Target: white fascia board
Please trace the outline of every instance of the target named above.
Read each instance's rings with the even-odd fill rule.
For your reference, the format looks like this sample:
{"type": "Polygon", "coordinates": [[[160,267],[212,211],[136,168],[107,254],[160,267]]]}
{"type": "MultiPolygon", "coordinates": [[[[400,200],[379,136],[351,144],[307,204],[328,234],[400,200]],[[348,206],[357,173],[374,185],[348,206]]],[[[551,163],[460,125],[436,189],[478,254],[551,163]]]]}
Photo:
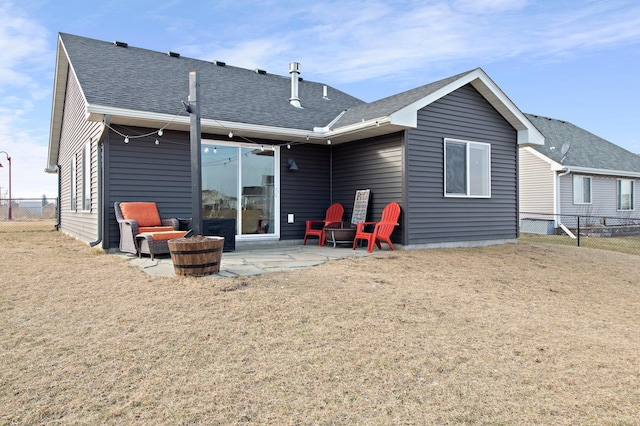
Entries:
{"type": "MultiPolygon", "coordinates": [[[[323,132],[320,134],[324,137],[334,137],[351,134],[357,132],[367,129],[384,126],[390,124],[390,117],[379,117],[379,118],[367,120],[356,123],[346,126],[338,128],[334,130],[323,128],[323,132]]],[[[316,130],[320,128],[313,128],[316,130]]]]}
{"type": "MultiPolygon", "coordinates": [[[[105,115],[110,115],[113,122],[117,123],[117,117],[140,121],[140,126],[151,126],[162,127],[169,124],[184,128],[190,126],[190,116],[173,115],[136,110],[124,109],[98,105],[87,105],[86,110],[86,119],[89,121],[99,122],[103,121],[105,115]]],[[[201,118],[201,130],[207,132],[221,132],[225,133],[231,131],[238,133],[240,136],[243,132],[252,133],[258,133],[264,137],[285,138],[304,138],[308,137],[321,138],[325,135],[308,130],[259,125],[201,118]]]]}
{"type": "MultiPolygon", "coordinates": [[[[277,140],[312,139],[322,139],[352,134],[365,130],[384,126],[390,124],[389,116],[361,122],[333,130],[327,127],[317,127],[312,131],[308,130],[259,125],[201,118],[201,128],[203,132],[224,133],[231,131],[239,135],[246,134],[258,135],[263,138],[272,138],[277,140]]],[[[102,122],[105,115],[110,115],[113,123],[117,125],[119,117],[140,122],[140,126],[147,127],[162,127],[169,123],[178,128],[188,128],[190,124],[190,116],[173,116],[168,114],[126,109],[97,105],[86,105],[86,120],[96,122],[102,122]]]]}
{"type": "Polygon", "coordinates": [[[600,169],[584,167],[569,166],[565,166],[564,169],[569,173],[577,173],[593,175],[600,175],[616,177],[621,177],[640,178],[640,172],[624,171],[618,170],[600,169]]]}
{"type": "Polygon", "coordinates": [[[391,114],[391,124],[409,127],[417,127],[417,111],[467,84],[472,84],[478,91],[517,131],[517,145],[544,145],[544,137],[526,117],[482,69],[478,68],[425,97],[391,114]]]}

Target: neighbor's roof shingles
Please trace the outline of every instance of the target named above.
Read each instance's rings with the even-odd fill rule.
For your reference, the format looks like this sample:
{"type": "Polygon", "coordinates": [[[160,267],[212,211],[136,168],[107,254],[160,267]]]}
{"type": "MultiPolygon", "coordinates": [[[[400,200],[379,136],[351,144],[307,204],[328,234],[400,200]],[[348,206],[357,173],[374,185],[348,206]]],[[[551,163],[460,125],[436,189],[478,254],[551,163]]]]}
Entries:
{"type": "Polygon", "coordinates": [[[524,114],[532,122],[545,137],[545,144],[533,148],[550,159],[564,166],[615,171],[640,172],[640,156],[589,132],[569,122],[531,114],[524,114]]]}

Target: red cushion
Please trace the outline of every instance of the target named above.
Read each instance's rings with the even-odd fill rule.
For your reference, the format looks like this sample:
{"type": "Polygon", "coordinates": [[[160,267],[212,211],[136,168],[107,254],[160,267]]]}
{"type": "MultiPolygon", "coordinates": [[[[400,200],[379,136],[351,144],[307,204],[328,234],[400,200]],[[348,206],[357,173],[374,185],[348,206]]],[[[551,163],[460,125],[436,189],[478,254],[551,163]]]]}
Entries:
{"type": "Polygon", "coordinates": [[[139,233],[148,233],[159,232],[174,231],[175,229],[171,226],[153,226],[151,227],[139,227],[138,232],[139,233]]]}
{"type": "Polygon", "coordinates": [[[166,231],[164,232],[157,232],[145,233],[145,235],[150,235],[153,240],[153,241],[157,241],[168,240],[176,238],[182,238],[186,233],[186,231],[166,231]]]}
{"type": "Polygon", "coordinates": [[[125,220],[132,219],[137,221],[139,226],[143,227],[147,226],[158,226],[162,224],[155,202],[126,202],[119,205],[125,220]]]}

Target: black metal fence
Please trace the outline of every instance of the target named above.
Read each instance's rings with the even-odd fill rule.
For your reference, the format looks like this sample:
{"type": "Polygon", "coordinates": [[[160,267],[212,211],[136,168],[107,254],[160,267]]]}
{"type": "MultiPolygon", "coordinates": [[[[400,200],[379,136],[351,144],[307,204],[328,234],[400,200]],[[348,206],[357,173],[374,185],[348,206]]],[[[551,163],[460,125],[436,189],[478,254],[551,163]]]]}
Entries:
{"type": "Polygon", "coordinates": [[[34,228],[40,228],[42,222],[51,222],[55,224],[57,217],[58,199],[49,199],[44,197],[39,199],[31,199],[27,198],[15,199],[4,199],[0,200],[0,232],[9,232],[16,227],[13,225],[20,224],[20,229],[28,229],[31,223],[34,228]]]}
{"type": "Polygon", "coordinates": [[[640,217],[621,216],[572,215],[520,212],[520,239],[528,241],[570,245],[608,250],[640,255],[640,217]]]}

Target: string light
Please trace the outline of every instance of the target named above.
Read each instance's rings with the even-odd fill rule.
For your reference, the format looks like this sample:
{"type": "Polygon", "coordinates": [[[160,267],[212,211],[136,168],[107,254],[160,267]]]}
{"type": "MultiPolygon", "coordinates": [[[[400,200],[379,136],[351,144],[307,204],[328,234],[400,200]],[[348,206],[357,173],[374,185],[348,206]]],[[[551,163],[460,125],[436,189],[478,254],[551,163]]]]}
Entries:
{"type": "Polygon", "coordinates": [[[330,145],[332,144],[330,143],[332,143],[330,139],[327,139],[327,144],[330,145]]]}
{"type": "Polygon", "coordinates": [[[233,131],[230,131],[228,135],[230,137],[228,138],[233,138],[234,134],[233,135],[233,131]]]}
{"type": "Polygon", "coordinates": [[[213,152],[215,155],[217,152],[217,147],[214,147],[213,152]]]}
{"type": "Polygon", "coordinates": [[[291,145],[289,142],[287,145],[287,149],[291,149],[291,145]]]}
{"type": "Polygon", "coordinates": [[[159,140],[157,139],[155,139],[155,143],[154,141],[155,145],[159,145],[159,140]]]}
{"type": "Polygon", "coordinates": [[[260,147],[261,151],[264,151],[264,145],[261,145],[261,149],[260,147]]]}
{"type": "Polygon", "coordinates": [[[161,129],[163,128],[159,129],[157,133],[158,133],[158,136],[163,136],[163,129],[161,129]]]}
{"type": "Polygon", "coordinates": [[[129,142],[129,137],[127,136],[125,136],[124,141],[125,144],[128,144],[129,142]]]}

